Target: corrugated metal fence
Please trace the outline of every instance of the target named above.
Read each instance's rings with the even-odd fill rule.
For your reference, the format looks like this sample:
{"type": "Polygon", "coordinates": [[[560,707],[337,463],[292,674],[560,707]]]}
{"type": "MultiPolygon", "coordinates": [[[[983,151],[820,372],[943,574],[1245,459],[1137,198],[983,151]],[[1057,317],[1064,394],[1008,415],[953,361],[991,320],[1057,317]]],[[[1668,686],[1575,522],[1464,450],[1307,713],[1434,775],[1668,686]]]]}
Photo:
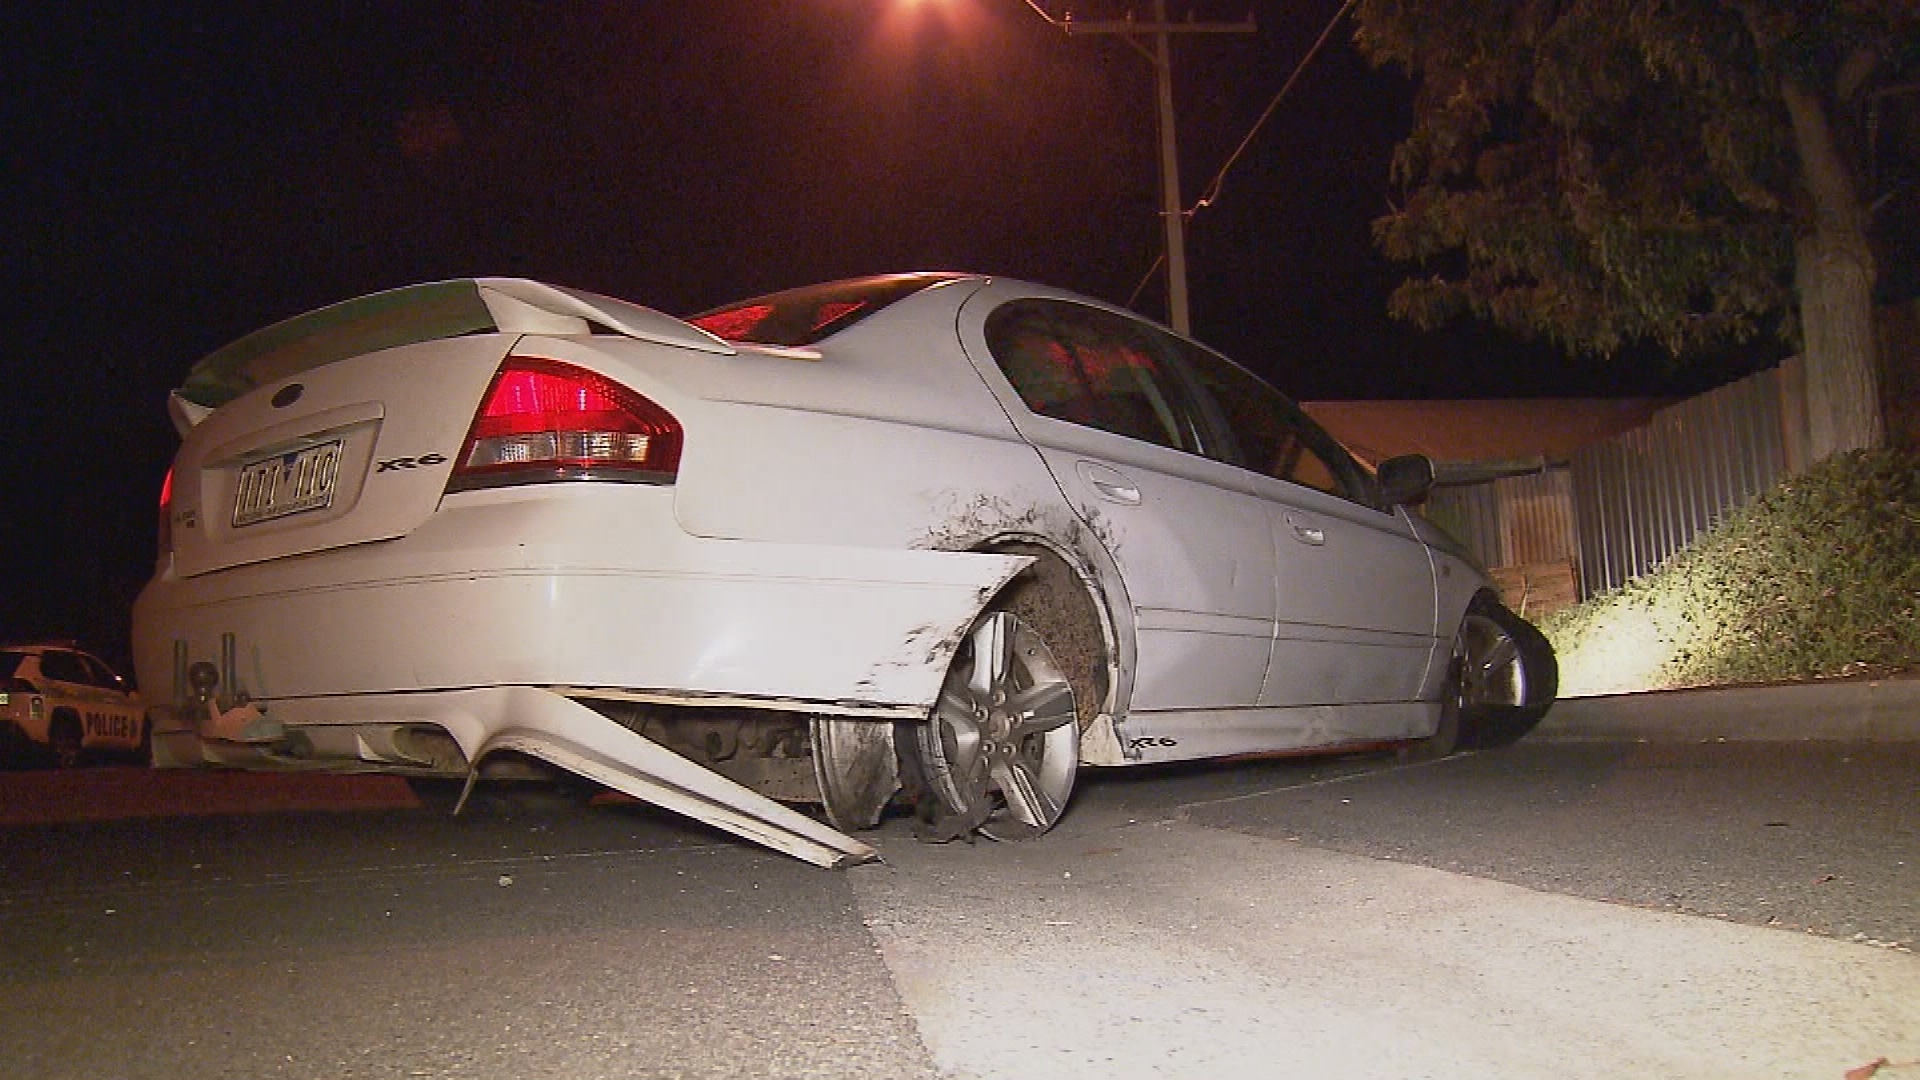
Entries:
{"type": "Polygon", "coordinates": [[[1531,474],[1504,478],[1477,484],[1436,488],[1426,507],[1426,514],[1446,527],[1489,567],[1516,566],[1567,559],[1578,550],[1572,510],[1572,474],[1563,466],[1531,474]]]}
{"type": "Polygon", "coordinates": [[[1790,403],[1798,394],[1782,394],[1782,383],[1796,389],[1797,369],[1785,367],[1765,371],[1660,411],[1649,425],[1579,451],[1571,461],[1573,512],[1579,543],[1577,552],[1583,596],[1607,591],[1651,570],[1682,549],[1726,514],[1766,490],[1805,454],[1786,421],[1800,414],[1790,403]]]}
{"type": "Polygon", "coordinates": [[[1805,468],[1804,420],[1798,363],[1793,361],[1660,411],[1649,425],[1583,449],[1570,462],[1534,474],[1435,490],[1426,513],[1452,531],[1492,569],[1571,563],[1576,570],[1582,597],[1606,591],[1657,567],[1731,510],[1748,502],[1782,476],[1805,468]]]}

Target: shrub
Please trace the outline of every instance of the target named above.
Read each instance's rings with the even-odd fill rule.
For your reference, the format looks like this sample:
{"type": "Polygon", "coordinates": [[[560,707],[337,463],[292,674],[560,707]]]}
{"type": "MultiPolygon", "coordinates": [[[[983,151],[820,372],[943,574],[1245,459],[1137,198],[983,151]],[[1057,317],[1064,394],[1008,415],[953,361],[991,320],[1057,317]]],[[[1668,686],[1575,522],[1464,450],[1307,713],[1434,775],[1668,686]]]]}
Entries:
{"type": "Polygon", "coordinates": [[[1920,452],[1878,449],[1839,455],[1780,485],[1726,518],[1687,550],[1651,574],[1541,621],[1561,658],[1563,694],[1571,694],[1895,673],[1920,668],[1920,452]]]}

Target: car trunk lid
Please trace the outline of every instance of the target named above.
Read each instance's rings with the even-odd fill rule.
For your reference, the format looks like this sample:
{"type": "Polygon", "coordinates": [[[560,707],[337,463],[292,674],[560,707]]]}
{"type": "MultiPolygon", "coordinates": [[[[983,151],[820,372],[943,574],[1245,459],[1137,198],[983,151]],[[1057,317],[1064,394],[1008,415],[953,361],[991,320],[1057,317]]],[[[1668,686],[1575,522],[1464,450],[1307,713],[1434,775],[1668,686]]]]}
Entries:
{"type": "Polygon", "coordinates": [[[733,347],[682,321],[635,305],[518,279],[470,279],[417,286],[363,297],[297,317],[245,337],[197,364],[169,406],[184,440],[175,462],[167,516],[175,573],[185,578],[236,566],[402,536],[426,520],[439,504],[465,435],[496,371],[524,334],[577,335],[606,332],[713,353],[732,353],[733,347]]]}
{"type": "Polygon", "coordinates": [[[189,577],[235,566],[405,535],[435,511],[475,406],[518,336],[494,334],[403,346],[373,356],[335,362],[247,394],[221,407],[192,430],[175,460],[170,518],[175,573],[189,577]]]}

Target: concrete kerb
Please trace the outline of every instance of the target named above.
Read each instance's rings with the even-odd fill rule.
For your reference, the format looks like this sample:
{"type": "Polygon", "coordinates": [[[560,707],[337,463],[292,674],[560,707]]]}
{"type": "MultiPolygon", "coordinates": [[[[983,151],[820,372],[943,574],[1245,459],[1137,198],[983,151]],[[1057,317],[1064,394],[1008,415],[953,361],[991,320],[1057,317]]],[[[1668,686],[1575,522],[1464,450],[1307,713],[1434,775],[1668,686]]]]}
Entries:
{"type": "Polygon", "coordinates": [[[1920,678],[1906,677],[1881,680],[1855,679],[1776,685],[1694,689],[1559,699],[1534,734],[1533,738],[1614,739],[1649,741],[1920,741],[1920,678]]]}

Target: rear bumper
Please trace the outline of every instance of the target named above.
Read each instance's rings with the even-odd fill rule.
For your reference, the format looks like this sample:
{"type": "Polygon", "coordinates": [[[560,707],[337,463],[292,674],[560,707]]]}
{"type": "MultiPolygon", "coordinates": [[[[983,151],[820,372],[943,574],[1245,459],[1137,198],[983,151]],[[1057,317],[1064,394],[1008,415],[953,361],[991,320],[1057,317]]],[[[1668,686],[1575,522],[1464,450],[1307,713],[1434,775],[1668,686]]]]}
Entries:
{"type": "Polygon", "coordinates": [[[925,718],[963,635],[995,593],[1032,560],[1022,556],[719,540],[689,536],[674,521],[667,489],[580,486],[568,490],[480,492],[459,496],[407,537],[181,578],[163,572],[145,588],[134,609],[134,665],[150,700],[155,764],[459,775],[496,750],[517,751],[823,865],[872,856],[865,847],[679,756],[573,700],[599,696],[676,705],[742,707],[892,720],[925,718]],[[194,668],[219,675],[205,701],[189,682],[194,668]],[[458,753],[435,753],[431,741],[457,741],[458,753]]]}
{"type": "Polygon", "coordinates": [[[224,666],[221,694],[263,700],[446,690],[505,685],[615,688],[695,703],[734,698],[801,710],[917,716],[929,708],[960,637],[988,600],[1030,560],[1018,556],[721,540],[692,537],[677,528],[667,490],[569,490],[561,498],[473,492],[404,538],[178,579],[163,572],[143,591],[133,610],[135,667],[149,701],[182,705],[191,698],[184,671],[199,660],[224,666]]]}

